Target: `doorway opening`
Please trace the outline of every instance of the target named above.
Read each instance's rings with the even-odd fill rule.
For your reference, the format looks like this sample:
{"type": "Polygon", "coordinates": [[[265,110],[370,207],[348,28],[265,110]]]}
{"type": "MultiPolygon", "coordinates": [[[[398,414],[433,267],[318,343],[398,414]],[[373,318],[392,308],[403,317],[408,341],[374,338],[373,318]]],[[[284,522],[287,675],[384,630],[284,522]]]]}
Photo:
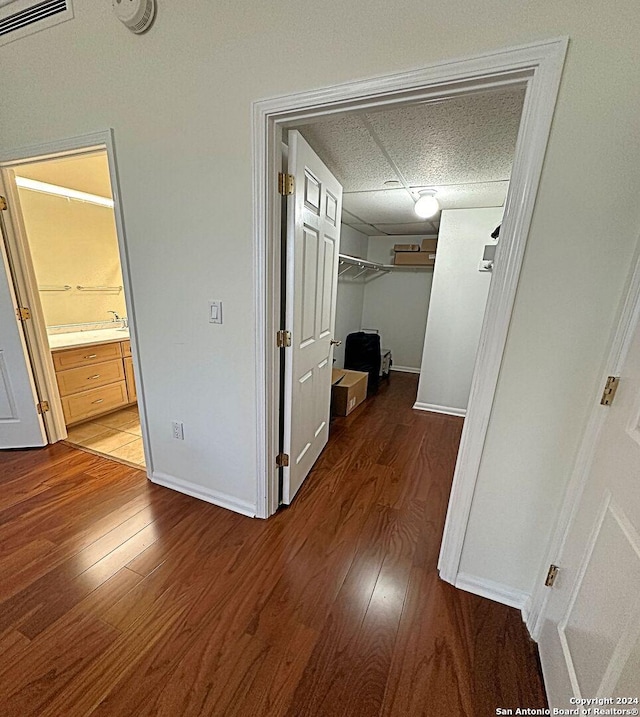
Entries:
{"type": "MultiPolygon", "coordinates": [[[[498,377],[555,102],[567,43],[565,39],[493,53],[485,56],[436,65],[426,69],[347,84],[260,102],[254,105],[254,136],[257,299],[256,303],[257,377],[259,400],[259,467],[265,479],[258,483],[258,514],[267,517],[278,508],[279,471],[290,471],[292,456],[280,453],[279,406],[282,384],[279,369],[281,352],[295,352],[296,338],[292,331],[291,344],[279,345],[272,338],[290,330],[281,324],[281,301],[285,291],[280,272],[286,262],[281,251],[282,198],[278,190],[278,174],[288,153],[288,173],[293,173],[291,150],[283,150],[283,139],[289,129],[354,112],[397,108],[421,102],[434,102],[502,88],[524,88],[524,103],[506,203],[473,374],[464,429],[461,439],[439,564],[441,577],[456,584],[460,558],[498,377]]],[[[306,186],[304,166],[299,177],[294,177],[294,186],[306,186]]],[[[290,286],[286,286],[286,302],[291,302],[290,286]]],[[[336,275],[339,257],[335,255],[336,275]]]]}
{"type": "MultiPolygon", "coordinates": [[[[284,324],[291,335],[291,351],[281,353],[283,385],[280,402],[282,420],[281,452],[288,462],[281,477],[282,502],[289,505],[335,431],[341,436],[345,417],[356,445],[358,417],[371,411],[380,389],[385,404],[403,410],[412,408],[460,417],[465,417],[480,338],[525,95],[524,86],[518,85],[429,102],[406,103],[399,107],[352,112],[290,127],[283,134],[290,189],[283,204],[282,254],[286,257],[282,279],[284,324]],[[426,195],[433,205],[424,217],[420,204],[426,195]]],[[[408,444],[405,451],[417,454],[420,446],[408,444]]],[[[390,427],[399,419],[389,416],[390,427]]]]}
{"type": "Polygon", "coordinates": [[[343,194],[334,339],[333,368],[369,372],[369,395],[380,381],[400,371],[420,377],[413,407],[463,417],[466,413],[473,372],[505,204],[524,99],[524,86],[515,86],[431,102],[408,103],[400,107],[352,113],[295,127],[342,184],[343,194]],[[427,191],[437,202],[428,218],[417,216],[414,203],[427,191]],[[372,365],[363,346],[379,342],[375,337],[351,336],[360,332],[379,335],[380,365],[372,365]]]}
{"type": "Polygon", "coordinates": [[[122,223],[115,197],[109,148],[106,143],[59,152],[34,153],[1,163],[2,185],[9,201],[3,229],[9,276],[23,314],[21,323],[26,346],[25,359],[37,392],[38,408],[48,444],[63,440],[76,447],[145,470],[150,469],[146,456],[144,411],[140,409],[142,389],[130,323],[132,316],[127,264],[123,249],[122,223]]]}

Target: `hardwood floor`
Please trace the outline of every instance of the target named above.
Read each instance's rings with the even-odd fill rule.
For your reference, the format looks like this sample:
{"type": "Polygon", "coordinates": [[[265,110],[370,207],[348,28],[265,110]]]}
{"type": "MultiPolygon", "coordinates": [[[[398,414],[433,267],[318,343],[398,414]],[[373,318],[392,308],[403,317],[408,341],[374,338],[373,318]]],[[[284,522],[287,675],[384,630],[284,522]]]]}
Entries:
{"type": "Polygon", "coordinates": [[[0,455],[0,711],[1,717],[106,715],[116,717],[156,715],[321,716],[488,716],[499,707],[546,707],[535,650],[517,611],[457,590],[437,578],[436,563],[462,420],[411,410],[417,384],[414,376],[394,373],[391,382],[352,415],[334,421],[332,439],[293,505],[268,521],[249,519],[149,483],[141,471],[59,444],[44,450],[7,452],[0,455]]]}

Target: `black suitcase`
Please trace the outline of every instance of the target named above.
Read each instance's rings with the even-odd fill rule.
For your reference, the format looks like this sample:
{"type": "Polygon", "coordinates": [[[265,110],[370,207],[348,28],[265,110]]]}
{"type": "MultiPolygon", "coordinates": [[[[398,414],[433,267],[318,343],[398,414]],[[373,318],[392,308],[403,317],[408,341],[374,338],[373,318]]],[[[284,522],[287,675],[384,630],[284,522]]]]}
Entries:
{"type": "Polygon", "coordinates": [[[381,361],[380,340],[379,334],[360,331],[348,335],[346,339],[344,369],[366,372],[369,374],[368,383],[368,394],[377,391],[378,386],[381,361]]]}

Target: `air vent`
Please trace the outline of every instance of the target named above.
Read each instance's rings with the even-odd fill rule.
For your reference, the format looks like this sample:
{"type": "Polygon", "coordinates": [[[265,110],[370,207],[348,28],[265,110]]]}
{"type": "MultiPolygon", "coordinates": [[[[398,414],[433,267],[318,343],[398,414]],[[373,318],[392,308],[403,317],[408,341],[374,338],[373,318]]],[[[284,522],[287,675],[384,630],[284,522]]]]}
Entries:
{"type": "Polygon", "coordinates": [[[32,0],[0,0],[0,45],[8,43],[73,18],[72,0],[41,0],[37,3],[32,0]]]}

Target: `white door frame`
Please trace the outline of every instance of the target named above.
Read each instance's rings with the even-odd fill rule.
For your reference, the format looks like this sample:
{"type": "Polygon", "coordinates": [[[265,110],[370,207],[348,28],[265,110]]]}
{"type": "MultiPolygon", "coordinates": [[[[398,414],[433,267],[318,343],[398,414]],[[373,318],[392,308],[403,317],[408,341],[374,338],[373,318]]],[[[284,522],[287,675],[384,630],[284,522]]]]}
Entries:
{"type": "Polygon", "coordinates": [[[129,255],[125,229],[113,130],[109,129],[89,134],[10,150],[0,150],[0,193],[8,197],[10,220],[5,222],[7,233],[6,241],[12,251],[16,274],[17,289],[21,298],[31,308],[32,320],[25,324],[25,329],[34,361],[29,362],[43,400],[49,400],[52,415],[46,417],[50,444],[67,437],[67,433],[55,376],[55,372],[47,339],[45,321],[30,258],[25,254],[26,236],[20,212],[15,183],[8,181],[6,170],[24,164],[98,150],[106,151],[107,155],[114,203],[114,212],[128,318],[143,443],[146,460],[147,477],[152,477],[153,465],[149,438],[143,376],[140,369],[139,346],[134,298],[129,263],[129,255]]]}
{"type": "Polygon", "coordinates": [[[620,376],[631,343],[640,320],[640,241],[639,237],[632,268],[629,273],[618,314],[618,318],[610,338],[608,354],[604,361],[598,381],[593,387],[593,401],[591,410],[572,469],[552,536],[533,591],[526,620],[529,631],[534,640],[538,640],[545,618],[545,611],[552,591],[543,584],[550,564],[560,564],[572,523],[590,474],[598,441],[608,415],[608,408],[599,403],[608,376],[620,376]]]}
{"type": "Polygon", "coordinates": [[[281,142],[283,128],[307,121],[359,109],[393,107],[420,99],[449,97],[515,84],[526,85],[526,94],[502,228],[472,385],[467,415],[459,450],[439,562],[441,578],[455,583],[510,320],[568,43],[566,37],[457,60],[447,61],[422,69],[390,75],[254,102],[253,107],[254,268],[256,333],[257,453],[257,517],[269,517],[277,508],[278,401],[279,397],[278,350],[274,341],[280,318],[280,226],[281,199],[277,192],[277,174],[281,166],[281,142]]]}

